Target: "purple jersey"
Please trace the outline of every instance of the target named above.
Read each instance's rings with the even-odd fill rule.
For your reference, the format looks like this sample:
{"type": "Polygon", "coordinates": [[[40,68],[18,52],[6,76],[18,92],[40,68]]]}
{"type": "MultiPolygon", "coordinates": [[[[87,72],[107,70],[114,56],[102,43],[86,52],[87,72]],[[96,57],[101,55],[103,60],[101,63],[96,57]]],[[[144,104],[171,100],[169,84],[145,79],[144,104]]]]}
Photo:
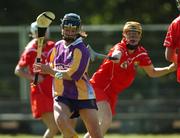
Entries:
{"type": "Polygon", "coordinates": [[[69,77],[70,75],[71,79],[71,80],[62,79],[58,79],[54,78],[53,85],[53,91],[55,96],[61,96],[66,97],[72,99],[84,100],[89,99],[95,99],[95,95],[92,87],[89,82],[89,77],[88,79],[87,72],[88,68],[90,59],[90,54],[88,49],[85,45],[82,40],[82,38],[78,38],[78,39],[74,41],[74,42],[67,46],[65,45],[65,41],[63,40],[58,41],[52,51],[50,57],[50,65],[56,70],[66,71],[69,77]]]}

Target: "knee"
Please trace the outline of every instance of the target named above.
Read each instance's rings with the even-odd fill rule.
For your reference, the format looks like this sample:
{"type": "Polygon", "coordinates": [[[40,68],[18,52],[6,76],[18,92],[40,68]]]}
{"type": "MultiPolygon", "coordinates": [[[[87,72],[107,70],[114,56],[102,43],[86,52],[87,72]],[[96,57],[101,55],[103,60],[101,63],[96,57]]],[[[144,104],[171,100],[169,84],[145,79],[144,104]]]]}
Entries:
{"type": "Polygon", "coordinates": [[[62,115],[59,115],[56,119],[56,124],[57,122],[58,126],[62,126],[61,125],[66,123],[67,117],[62,115]]]}
{"type": "Polygon", "coordinates": [[[112,114],[111,114],[107,116],[106,116],[105,120],[108,120],[104,122],[112,123],[110,122],[112,122],[112,114]]]}
{"type": "Polygon", "coordinates": [[[59,125],[63,123],[65,119],[64,117],[60,116],[59,115],[56,119],[56,123],[59,125]]]}
{"type": "Polygon", "coordinates": [[[112,120],[112,114],[105,114],[103,118],[99,123],[101,125],[102,124],[106,126],[109,126],[111,124],[112,120]]]}

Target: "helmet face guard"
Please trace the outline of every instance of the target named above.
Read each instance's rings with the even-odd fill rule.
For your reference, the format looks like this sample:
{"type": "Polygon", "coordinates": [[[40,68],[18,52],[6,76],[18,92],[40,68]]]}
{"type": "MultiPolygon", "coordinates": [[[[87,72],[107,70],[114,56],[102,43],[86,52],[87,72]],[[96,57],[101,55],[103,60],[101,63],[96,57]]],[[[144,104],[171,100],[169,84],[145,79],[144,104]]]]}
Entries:
{"type": "Polygon", "coordinates": [[[142,29],[141,24],[137,22],[131,21],[130,22],[126,22],[125,26],[124,24],[123,32],[123,36],[124,36],[126,40],[130,50],[136,49],[138,44],[139,44],[140,39],[141,41],[142,29]]]}
{"type": "Polygon", "coordinates": [[[79,33],[81,28],[81,21],[80,16],[74,13],[70,13],[66,14],[62,20],[60,21],[62,21],[61,25],[62,31],[62,35],[64,40],[69,40],[74,41],[79,33]]]}
{"type": "Polygon", "coordinates": [[[180,0],[176,0],[177,7],[180,12],[180,0]]]}
{"type": "Polygon", "coordinates": [[[123,33],[127,33],[129,31],[139,32],[141,36],[142,34],[142,27],[140,23],[133,21],[128,21],[130,22],[126,22],[123,29],[123,33]]]}

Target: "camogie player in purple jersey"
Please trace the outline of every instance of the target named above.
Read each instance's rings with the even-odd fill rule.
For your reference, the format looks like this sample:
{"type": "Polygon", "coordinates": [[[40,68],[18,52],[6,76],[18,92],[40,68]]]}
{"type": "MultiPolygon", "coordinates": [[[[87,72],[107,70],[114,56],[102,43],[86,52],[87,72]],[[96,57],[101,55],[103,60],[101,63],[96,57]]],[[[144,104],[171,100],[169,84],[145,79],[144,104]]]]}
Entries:
{"type": "Polygon", "coordinates": [[[95,94],[93,89],[89,81],[87,73],[90,60],[90,54],[88,49],[84,43],[82,39],[88,35],[84,34],[86,33],[81,31],[81,21],[80,16],[74,13],[68,13],[63,17],[61,25],[61,33],[63,39],[57,42],[51,52],[49,58],[49,65],[41,64],[34,64],[34,71],[49,74],[54,77],[53,84],[52,89],[53,87],[54,101],[54,114],[56,123],[58,127],[61,131],[64,138],[79,138],[74,128],[70,122],[73,118],[80,116],[84,123],[87,129],[90,134],[91,138],[102,138],[102,136],[98,122],[97,113],[97,108],[95,94]]]}

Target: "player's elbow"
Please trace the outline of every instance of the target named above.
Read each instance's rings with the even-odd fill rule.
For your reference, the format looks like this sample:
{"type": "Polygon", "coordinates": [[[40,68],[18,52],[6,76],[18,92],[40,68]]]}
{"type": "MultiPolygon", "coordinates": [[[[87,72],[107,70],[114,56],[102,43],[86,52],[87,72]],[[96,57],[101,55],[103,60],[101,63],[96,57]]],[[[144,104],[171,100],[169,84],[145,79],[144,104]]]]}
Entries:
{"type": "Polygon", "coordinates": [[[20,69],[17,65],[14,71],[14,74],[18,76],[20,75],[20,69]]]}
{"type": "Polygon", "coordinates": [[[167,48],[165,52],[165,59],[170,62],[176,62],[177,58],[176,60],[176,54],[174,53],[176,53],[174,49],[167,48]]]}
{"type": "Polygon", "coordinates": [[[156,78],[157,76],[155,71],[153,70],[147,73],[150,78],[156,78]]]}
{"type": "Polygon", "coordinates": [[[147,75],[151,78],[156,78],[156,75],[152,74],[149,74],[147,75]]]}
{"type": "Polygon", "coordinates": [[[157,78],[157,76],[155,75],[149,75],[150,78],[157,78]]]}

